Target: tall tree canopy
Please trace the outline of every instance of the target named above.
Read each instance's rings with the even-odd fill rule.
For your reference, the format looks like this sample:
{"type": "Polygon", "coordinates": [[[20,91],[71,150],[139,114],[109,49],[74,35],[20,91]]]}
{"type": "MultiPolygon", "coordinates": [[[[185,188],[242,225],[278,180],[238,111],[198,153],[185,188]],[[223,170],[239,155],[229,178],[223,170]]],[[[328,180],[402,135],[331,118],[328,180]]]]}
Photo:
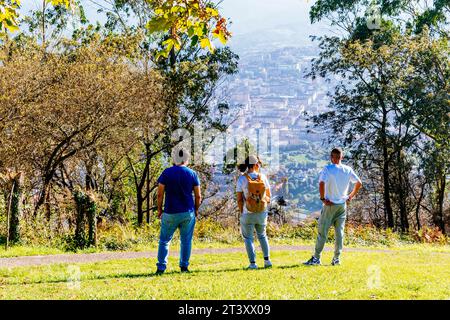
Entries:
{"type": "Polygon", "coordinates": [[[368,200],[367,210],[386,226],[406,231],[414,213],[416,226],[420,228],[421,224],[419,212],[431,213],[433,222],[445,232],[447,204],[444,195],[448,187],[450,141],[449,56],[448,32],[450,4],[446,1],[368,1],[364,0],[346,1],[319,1],[313,5],[310,15],[313,22],[324,19],[339,27],[341,34],[319,38],[321,51],[319,58],[314,60],[310,76],[337,77],[338,84],[331,96],[330,111],[312,118],[315,125],[328,129],[332,140],[339,141],[350,150],[352,159],[363,168],[369,181],[368,200]],[[377,212],[379,207],[385,214],[380,216],[377,212]]]}

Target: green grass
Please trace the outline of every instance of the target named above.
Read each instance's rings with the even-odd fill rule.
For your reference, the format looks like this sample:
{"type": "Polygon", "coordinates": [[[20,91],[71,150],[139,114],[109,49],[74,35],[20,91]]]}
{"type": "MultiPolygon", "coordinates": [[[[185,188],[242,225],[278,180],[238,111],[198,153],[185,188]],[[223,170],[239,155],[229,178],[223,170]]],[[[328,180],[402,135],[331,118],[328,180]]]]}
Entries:
{"type": "Polygon", "coordinates": [[[113,261],[89,264],[40,266],[36,267],[0,268],[0,299],[223,299],[227,300],[238,299],[450,299],[450,255],[447,248],[440,250],[432,250],[427,246],[416,246],[416,250],[393,250],[387,253],[371,252],[343,252],[343,266],[333,267],[329,265],[332,256],[332,252],[325,252],[323,258],[324,267],[306,267],[299,264],[310,257],[310,252],[301,251],[295,252],[278,251],[271,254],[274,268],[248,271],[243,269],[248,264],[244,253],[197,255],[191,257],[191,274],[179,274],[176,258],[170,258],[167,273],[160,277],[152,275],[155,268],[155,259],[141,259],[122,261],[113,261]],[[80,282],[69,280],[77,278],[76,270],[80,270],[80,282]]]}

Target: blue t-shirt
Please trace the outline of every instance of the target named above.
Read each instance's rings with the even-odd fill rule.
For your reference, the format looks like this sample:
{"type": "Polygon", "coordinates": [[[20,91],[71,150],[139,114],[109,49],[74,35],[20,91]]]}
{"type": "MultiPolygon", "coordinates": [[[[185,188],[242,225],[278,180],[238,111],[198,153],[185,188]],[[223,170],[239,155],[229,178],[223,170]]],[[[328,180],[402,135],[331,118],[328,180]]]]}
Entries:
{"type": "Polygon", "coordinates": [[[168,214],[191,212],[195,210],[193,195],[193,190],[195,186],[199,186],[200,182],[196,172],[184,166],[174,166],[164,170],[157,182],[165,186],[165,199],[164,212],[168,214]]]}

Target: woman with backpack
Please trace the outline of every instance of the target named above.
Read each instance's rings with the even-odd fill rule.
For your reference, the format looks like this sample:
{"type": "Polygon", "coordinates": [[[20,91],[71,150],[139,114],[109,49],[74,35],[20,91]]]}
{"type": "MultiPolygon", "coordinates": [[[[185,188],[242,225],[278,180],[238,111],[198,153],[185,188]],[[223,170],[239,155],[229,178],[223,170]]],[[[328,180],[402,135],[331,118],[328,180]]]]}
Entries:
{"type": "Polygon", "coordinates": [[[238,179],[236,187],[238,207],[241,214],[240,222],[241,226],[241,232],[244,240],[247,253],[250,262],[249,269],[257,269],[255,249],[253,242],[253,235],[255,229],[264,255],[264,268],[273,267],[269,257],[270,249],[266,233],[266,229],[268,213],[268,205],[270,201],[271,194],[269,182],[266,176],[259,172],[261,165],[260,157],[254,156],[249,156],[245,161],[245,166],[240,165],[239,170],[243,173],[238,179]]]}

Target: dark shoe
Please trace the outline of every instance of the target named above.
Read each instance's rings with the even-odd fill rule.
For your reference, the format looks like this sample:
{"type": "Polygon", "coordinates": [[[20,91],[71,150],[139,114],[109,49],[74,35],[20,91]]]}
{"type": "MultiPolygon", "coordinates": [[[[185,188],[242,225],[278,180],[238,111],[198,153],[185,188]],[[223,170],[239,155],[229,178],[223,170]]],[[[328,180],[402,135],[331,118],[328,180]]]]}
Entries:
{"type": "Polygon", "coordinates": [[[247,269],[251,270],[255,270],[259,268],[258,267],[256,263],[250,263],[250,264],[247,269]]]}
{"type": "Polygon", "coordinates": [[[311,259],[306,262],[303,263],[303,265],[312,266],[317,266],[321,265],[321,263],[320,259],[318,259],[313,256],[311,259]]]}
{"type": "Polygon", "coordinates": [[[190,271],[189,272],[188,267],[180,267],[181,273],[189,273],[190,271]]]}
{"type": "Polygon", "coordinates": [[[331,263],[332,266],[338,266],[340,265],[340,261],[339,258],[333,258],[332,262],[331,263]]]}
{"type": "Polygon", "coordinates": [[[163,270],[157,269],[155,273],[155,275],[159,275],[157,276],[164,274],[165,270],[163,270]]]}

